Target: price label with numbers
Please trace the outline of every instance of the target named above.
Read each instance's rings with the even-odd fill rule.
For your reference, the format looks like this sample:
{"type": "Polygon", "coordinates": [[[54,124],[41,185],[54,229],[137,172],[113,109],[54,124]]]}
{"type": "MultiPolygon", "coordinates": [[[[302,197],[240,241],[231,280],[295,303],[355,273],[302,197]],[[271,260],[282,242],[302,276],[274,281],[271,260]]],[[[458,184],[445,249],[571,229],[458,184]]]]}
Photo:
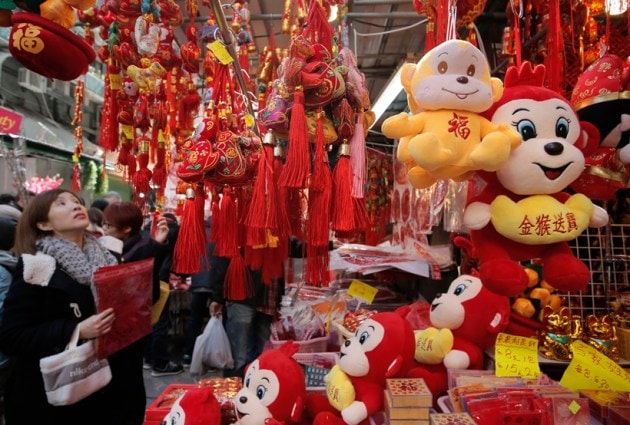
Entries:
{"type": "Polygon", "coordinates": [[[495,347],[495,372],[497,376],[518,376],[526,378],[537,378],[540,374],[540,367],[538,361],[538,339],[511,335],[503,333],[499,333],[495,347]]]}
{"type": "Polygon", "coordinates": [[[630,388],[630,373],[624,369],[611,359],[582,341],[575,341],[571,346],[573,354],[573,358],[562,376],[560,384],[574,391],[585,389],[592,390],[603,390],[626,391],[630,388]]]}
{"type": "Polygon", "coordinates": [[[214,42],[210,43],[209,47],[216,57],[222,64],[227,65],[233,62],[234,60],[225,46],[221,41],[215,40],[214,42]]]}
{"type": "Polygon", "coordinates": [[[347,294],[354,297],[362,300],[370,304],[372,303],[378,291],[378,289],[361,281],[357,280],[353,280],[350,285],[348,289],[347,294]]]}

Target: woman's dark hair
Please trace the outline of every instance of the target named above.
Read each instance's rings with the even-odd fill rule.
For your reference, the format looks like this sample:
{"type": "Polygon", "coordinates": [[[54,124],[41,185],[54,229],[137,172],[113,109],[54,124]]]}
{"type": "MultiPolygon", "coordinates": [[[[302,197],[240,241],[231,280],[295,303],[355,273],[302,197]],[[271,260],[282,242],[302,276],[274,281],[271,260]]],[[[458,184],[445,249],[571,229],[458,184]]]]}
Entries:
{"type": "Polygon", "coordinates": [[[104,215],[103,211],[98,208],[94,207],[90,207],[88,210],[88,215],[89,221],[99,227],[102,227],[104,219],[104,215]]]}
{"type": "Polygon", "coordinates": [[[104,221],[110,225],[119,229],[123,229],[127,227],[131,229],[129,236],[132,236],[140,232],[144,221],[142,211],[137,205],[132,202],[118,202],[108,205],[104,211],[104,221]]]}
{"type": "Polygon", "coordinates": [[[73,196],[80,202],[80,200],[75,194],[68,190],[62,189],[54,189],[42,192],[30,199],[19,220],[17,226],[15,239],[14,252],[16,256],[26,253],[31,254],[35,254],[37,250],[36,245],[36,241],[46,235],[52,234],[52,231],[45,231],[38,228],[37,224],[43,222],[47,222],[51,206],[60,195],[67,192],[73,196]]]}

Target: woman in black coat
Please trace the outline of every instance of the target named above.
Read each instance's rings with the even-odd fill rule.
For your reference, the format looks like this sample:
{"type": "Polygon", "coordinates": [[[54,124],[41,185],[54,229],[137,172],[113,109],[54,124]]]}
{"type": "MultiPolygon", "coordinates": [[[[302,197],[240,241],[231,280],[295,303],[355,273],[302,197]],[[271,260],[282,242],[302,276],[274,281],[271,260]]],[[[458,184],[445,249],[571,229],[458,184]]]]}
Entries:
{"type": "MultiPolygon", "coordinates": [[[[153,303],[159,298],[159,269],[168,251],[167,240],[169,229],[165,218],[161,217],[157,222],[154,238],[142,235],[143,215],[139,207],[131,202],[119,202],[108,205],[104,212],[104,224],[105,238],[112,237],[122,240],[121,261],[127,263],[154,258],[153,279],[152,285],[153,291],[153,303]]],[[[148,339],[142,338],[108,357],[113,374],[112,385],[114,395],[113,408],[117,425],[142,425],[146,406],[146,391],[144,386],[143,367],[143,358],[148,339]]]]}
{"type": "Polygon", "coordinates": [[[117,264],[116,258],[92,236],[86,233],[89,221],[86,209],[75,195],[68,191],[56,189],[36,195],[24,210],[17,227],[14,251],[20,257],[14,278],[5,301],[0,332],[0,350],[13,358],[13,366],[7,382],[5,400],[7,425],[30,425],[38,423],[57,424],[94,424],[111,425],[115,423],[109,413],[115,408],[110,403],[110,390],[109,386],[70,406],[54,407],[47,402],[39,363],[40,359],[63,351],[76,331],[80,342],[99,337],[109,331],[115,318],[111,308],[97,315],[92,292],[92,273],[99,267],[117,264]]]}

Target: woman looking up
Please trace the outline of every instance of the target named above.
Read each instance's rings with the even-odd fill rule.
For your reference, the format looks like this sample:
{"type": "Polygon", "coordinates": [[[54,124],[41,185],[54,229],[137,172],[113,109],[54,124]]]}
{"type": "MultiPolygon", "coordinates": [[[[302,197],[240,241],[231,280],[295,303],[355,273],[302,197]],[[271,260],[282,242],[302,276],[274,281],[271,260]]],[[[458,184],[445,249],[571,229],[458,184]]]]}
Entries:
{"type": "Polygon", "coordinates": [[[59,188],[41,193],[31,199],[17,225],[14,250],[19,259],[15,274],[5,302],[0,331],[0,350],[15,360],[7,382],[5,398],[6,425],[29,425],[44,422],[51,424],[112,424],[109,386],[70,406],[56,407],[48,404],[39,365],[40,359],[63,351],[76,331],[80,342],[98,337],[110,331],[115,318],[111,308],[97,315],[91,286],[93,272],[100,267],[118,264],[116,257],[86,231],[89,221],[86,209],[73,193],[59,188]]]}

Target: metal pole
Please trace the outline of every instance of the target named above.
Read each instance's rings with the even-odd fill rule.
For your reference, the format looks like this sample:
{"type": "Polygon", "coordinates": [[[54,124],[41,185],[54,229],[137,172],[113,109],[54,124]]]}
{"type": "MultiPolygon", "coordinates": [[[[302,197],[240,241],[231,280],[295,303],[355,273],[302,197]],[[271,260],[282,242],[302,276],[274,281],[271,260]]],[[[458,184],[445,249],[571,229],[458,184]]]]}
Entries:
{"type": "Polygon", "coordinates": [[[220,0],[212,0],[211,4],[219,30],[222,36],[223,42],[231,56],[233,60],[232,65],[234,66],[235,74],[238,83],[244,96],[247,108],[252,117],[255,117],[255,112],[248,95],[247,86],[243,77],[243,73],[238,58],[238,54],[235,47],[235,40],[232,32],[227,23],[220,0]]]}

